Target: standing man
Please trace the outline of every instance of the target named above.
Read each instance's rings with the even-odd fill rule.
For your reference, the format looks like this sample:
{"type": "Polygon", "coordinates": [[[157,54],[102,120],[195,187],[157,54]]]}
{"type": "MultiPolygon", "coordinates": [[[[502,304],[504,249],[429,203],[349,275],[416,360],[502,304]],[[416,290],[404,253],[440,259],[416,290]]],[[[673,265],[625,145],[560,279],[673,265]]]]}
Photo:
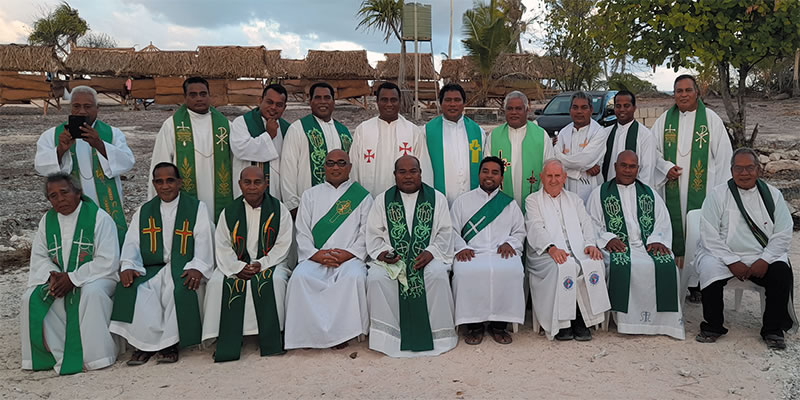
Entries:
{"type": "Polygon", "coordinates": [[[281,195],[286,206],[295,218],[303,192],[311,187],[324,182],[325,175],[324,164],[328,152],[334,149],[343,149],[346,153],[350,149],[352,142],[351,134],[345,126],[332,118],[335,103],[333,86],[325,82],[319,82],[312,85],[309,91],[311,113],[292,124],[286,137],[281,156],[281,195]]]}
{"type": "Polygon", "coordinates": [[[653,187],[654,183],[652,179],[656,162],[655,141],[651,132],[647,127],[634,119],[636,108],[636,97],[631,91],[621,90],[614,97],[614,111],[617,118],[616,124],[604,129],[607,135],[605,151],[602,166],[602,176],[605,183],[616,177],[616,172],[613,164],[619,154],[625,150],[631,150],[637,154],[639,167],[636,179],[648,186],[653,187]]]}
{"type": "Polygon", "coordinates": [[[453,265],[453,293],[455,304],[455,325],[467,324],[469,330],[464,340],[468,344],[475,345],[481,343],[484,333],[484,322],[490,321],[490,334],[497,343],[510,345],[512,338],[506,330],[508,322],[523,324],[525,314],[524,271],[521,259],[526,232],[522,213],[512,197],[502,192],[499,188],[504,176],[504,162],[497,157],[489,156],[482,160],[479,173],[480,187],[462,195],[454,202],[451,212],[453,221],[456,258],[453,265]]]}
{"type": "Polygon", "coordinates": [[[340,149],[335,149],[327,154],[325,165],[326,182],[309,189],[303,194],[296,223],[299,265],[294,270],[288,284],[286,300],[286,349],[301,348],[345,348],[350,339],[368,333],[369,321],[366,293],[366,234],[367,218],[373,202],[369,192],[358,183],[348,178],[351,167],[347,153],[340,149]]]}
{"type": "MultiPolygon", "coordinates": [[[[209,83],[201,77],[189,77],[183,83],[185,103],[169,118],[163,124],[156,138],[151,163],[151,172],[160,162],[169,162],[178,166],[182,180],[182,191],[195,197],[209,206],[209,219],[212,225],[217,221],[224,207],[231,202],[234,196],[238,196],[238,188],[234,188],[232,182],[232,167],[229,140],[230,129],[228,119],[210,105],[209,83]]],[[[151,186],[148,190],[148,198],[156,197],[155,188],[151,186]]]]}
{"type": "Polygon", "coordinates": [[[264,171],[269,188],[270,195],[280,200],[280,156],[283,142],[291,123],[282,118],[286,106],[288,93],[281,84],[271,84],[263,89],[261,100],[258,107],[233,120],[231,127],[230,145],[233,156],[233,174],[237,175],[245,167],[251,165],[261,166],[264,171]]]}
{"type": "Polygon", "coordinates": [[[396,186],[377,196],[368,217],[367,236],[367,250],[372,260],[367,280],[367,291],[370,315],[369,348],[393,357],[411,357],[441,354],[455,347],[458,341],[453,320],[453,302],[448,273],[453,256],[451,219],[445,195],[422,183],[420,163],[414,156],[401,156],[395,163],[396,186]]]}
{"type": "Polygon", "coordinates": [[[479,164],[483,157],[482,151],[485,133],[481,127],[469,118],[463,115],[466,99],[465,91],[459,84],[451,83],[442,87],[439,93],[439,101],[442,108],[442,115],[436,117],[426,124],[426,141],[428,152],[432,166],[434,189],[446,195],[448,202],[452,203],[458,196],[479,186],[478,181],[479,164]]]}
{"type": "Polygon", "coordinates": [[[396,159],[404,155],[412,155],[422,160],[423,168],[425,175],[423,181],[428,182],[432,180],[429,158],[424,135],[421,129],[399,114],[402,99],[399,87],[392,82],[384,82],[378,88],[376,93],[379,115],[359,124],[353,135],[353,144],[349,152],[353,164],[351,178],[365,187],[375,197],[395,184],[392,173],[396,159]]]}
{"type": "Polygon", "coordinates": [[[83,195],[69,174],[58,172],[46,177],[45,193],[52,206],[41,219],[32,244],[28,282],[20,304],[20,335],[22,347],[22,368],[36,371],[53,369],[63,376],[106,367],[115,363],[117,350],[108,328],[112,307],[112,298],[118,275],[119,249],[115,224],[109,215],[83,195]]]}
{"type": "Polygon", "coordinates": [[[570,111],[571,123],[560,130],[555,147],[556,158],[561,162],[566,173],[566,189],[577,194],[585,203],[593,189],[602,183],[601,165],[606,137],[602,127],[592,117],[593,110],[590,97],[585,92],[577,92],[571,96],[570,111]]]}
{"type": "Polygon", "coordinates": [[[77,86],[72,90],[71,105],[71,115],[86,117],[86,123],[80,127],[81,135],[78,139],[70,134],[66,122],[44,132],[37,142],[37,150],[35,156],[35,169],[41,175],[45,176],[58,172],[70,173],[80,185],[83,194],[89,198],[110,215],[116,224],[119,244],[124,239],[127,225],[123,209],[123,195],[120,176],[131,170],[135,162],[133,154],[126,142],[125,136],[117,127],[112,127],[97,119],[98,112],[97,93],[93,88],[86,86],[77,86]]]}
{"type": "Polygon", "coordinates": [[[493,130],[487,138],[484,148],[484,154],[495,156],[503,161],[505,171],[501,187],[503,192],[514,199],[519,207],[523,205],[526,197],[539,189],[540,183],[537,178],[540,174],[543,161],[554,157],[552,142],[544,130],[536,124],[527,119],[529,103],[526,95],[518,91],[513,91],[505,96],[503,107],[504,107],[506,122],[493,130]]]}
{"type": "MultiPolygon", "coordinates": [[[[652,129],[655,135],[658,158],[655,168],[654,180],[657,187],[661,188],[661,194],[666,203],[671,219],[673,237],[672,248],[678,265],[683,267],[683,258],[685,250],[686,218],[687,212],[701,207],[708,191],[715,187],[728,181],[731,177],[728,163],[732,154],[731,144],[724,123],[715,112],[706,108],[703,102],[699,99],[696,81],[691,75],[681,75],[674,81],[674,93],[675,105],[663,113],[656,121],[652,129]]],[[[689,300],[695,303],[699,302],[698,274],[696,270],[683,270],[682,277],[692,289],[689,300]]]]}
{"type": "Polygon", "coordinates": [[[127,364],[132,366],[144,364],[158,351],[160,356],[157,363],[173,363],[178,361],[179,349],[200,344],[202,331],[201,306],[203,301],[202,292],[198,293],[202,283],[210,277],[214,267],[213,246],[213,233],[207,217],[207,206],[186,193],[180,193],[182,181],[177,167],[170,163],[160,163],[154,168],[152,182],[158,196],[139,207],[134,215],[121,253],[120,278],[115,294],[110,331],[125,338],[136,349],[127,364]]]}

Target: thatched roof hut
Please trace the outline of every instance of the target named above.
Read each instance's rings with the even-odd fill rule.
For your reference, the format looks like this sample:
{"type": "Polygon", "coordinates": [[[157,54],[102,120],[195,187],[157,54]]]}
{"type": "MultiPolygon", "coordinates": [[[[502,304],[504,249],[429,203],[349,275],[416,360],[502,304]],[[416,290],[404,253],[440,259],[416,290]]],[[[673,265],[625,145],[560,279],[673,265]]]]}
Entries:
{"type": "Polygon", "coordinates": [[[140,51],[135,53],[128,65],[119,74],[134,76],[156,76],[161,77],[176,76],[187,76],[196,74],[194,63],[197,53],[194,51],[140,51]]]}
{"type": "Polygon", "coordinates": [[[280,75],[280,50],[268,50],[263,46],[252,46],[248,47],[238,46],[199,46],[197,52],[197,57],[194,61],[195,73],[204,77],[237,79],[241,77],[266,78],[280,75]]]}
{"type": "MultiPolygon", "coordinates": [[[[506,53],[500,55],[497,60],[491,78],[497,80],[514,79],[531,80],[535,80],[552,78],[556,76],[553,60],[546,56],[542,57],[535,54],[523,53],[525,54],[506,53]]],[[[468,81],[477,78],[479,74],[470,57],[464,57],[460,59],[443,60],[440,76],[447,81],[468,81]]]]}
{"type": "Polygon", "coordinates": [[[346,51],[331,51],[309,50],[305,62],[305,66],[303,74],[303,78],[310,79],[349,79],[353,80],[364,79],[375,79],[375,70],[368,64],[367,54],[365,50],[346,51]]]}
{"type": "Polygon", "coordinates": [[[56,58],[54,46],[35,46],[12,44],[5,45],[0,45],[0,71],[18,71],[41,72],[54,72],[61,68],[61,62],[56,58]]]}
{"type": "Polygon", "coordinates": [[[72,47],[67,58],[65,64],[67,70],[72,73],[92,75],[119,75],[121,71],[125,69],[130,62],[135,53],[135,48],[98,48],[72,47]]]}
{"type": "MultiPolygon", "coordinates": [[[[399,64],[401,53],[385,53],[387,60],[378,62],[376,70],[378,79],[387,80],[396,80],[399,76],[399,64]]],[[[438,79],[434,66],[432,53],[420,53],[420,79],[425,80],[434,80],[438,79]]],[[[415,60],[415,53],[407,53],[405,60],[405,70],[406,80],[415,80],[414,64],[415,60]]]]}
{"type": "Polygon", "coordinates": [[[305,60],[301,59],[280,59],[281,67],[281,77],[287,79],[298,79],[302,78],[305,71],[305,60]]]}

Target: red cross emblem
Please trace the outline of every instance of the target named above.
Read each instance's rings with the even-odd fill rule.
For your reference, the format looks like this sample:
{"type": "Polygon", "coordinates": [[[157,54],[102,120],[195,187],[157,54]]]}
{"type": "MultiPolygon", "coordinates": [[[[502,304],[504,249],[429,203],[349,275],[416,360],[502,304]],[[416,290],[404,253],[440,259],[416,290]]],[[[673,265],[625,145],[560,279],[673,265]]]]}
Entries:
{"type": "Polygon", "coordinates": [[[374,153],[373,154],[371,149],[367,149],[367,153],[365,154],[364,155],[364,159],[365,159],[367,163],[371,163],[371,161],[375,158],[375,154],[374,153]]]}
{"type": "Polygon", "coordinates": [[[412,149],[409,145],[408,142],[403,142],[403,146],[401,146],[399,147],[399,151],[403,151],[404,152],[403,156],[410,154],[408,153],[412,151],[412,149]]]}

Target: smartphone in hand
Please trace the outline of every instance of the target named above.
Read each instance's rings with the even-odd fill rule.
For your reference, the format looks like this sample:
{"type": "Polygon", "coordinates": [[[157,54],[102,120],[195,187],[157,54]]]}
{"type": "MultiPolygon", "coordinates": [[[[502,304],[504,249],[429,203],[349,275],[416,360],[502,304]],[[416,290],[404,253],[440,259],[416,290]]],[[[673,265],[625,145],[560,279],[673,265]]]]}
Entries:
{"type": "Polygon", "coordinates": [[[70,115],[69,118],[67,127],[69,132],[73,139],[77,139],[82,137],[82,132],[80,128],[83,124],[87,122],[87,116],[70,115]]]}

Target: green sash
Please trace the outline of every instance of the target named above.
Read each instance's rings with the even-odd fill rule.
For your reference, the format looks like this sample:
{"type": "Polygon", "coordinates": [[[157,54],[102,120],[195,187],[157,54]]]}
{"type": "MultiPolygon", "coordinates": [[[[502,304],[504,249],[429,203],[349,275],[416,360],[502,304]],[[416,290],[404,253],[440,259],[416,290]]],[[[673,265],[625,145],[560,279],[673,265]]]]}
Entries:
{"type": "MultiPolygon", "coordinates": [[[[300,119],[302,127],[306,135],[309,146],[309,157],[311,172],[311,185],[314,186],[323,182],[325,177],[324,164],[328,149],[322,130],[312,113],[300,119]]],[[[342,150],[348,152],[352,143],[352,137],[348,129],[343,125],[334,119],[333,121],[341,142],[342,150]]]]}
{"type": "MultiPolygon", "coordinates": [[[[604,181],[608,181],[608,171],[611,164],[612,164],[611,159],[614,149],[614,145],[617,129],[620,123],[616,123],[612,129],[607,139],[606,146],[606,150],[603,161],[602,170],[604,181]]],[[[634,120],[628,129],[625,144],[625,149],[633,151],[635,153],[637,151],[638,131],[639,123],[634,120]]]]}
{"type": "MultiPolygon", "coordinates": [[[[127,224],[122,206],[122,202],[117,187],[115,179],[106,177],[100,164],[96,149],[92,148],[92,171],[97,197],[98,204],[111,216],[116,225],[118,237],[118,243],[121,249],[124,239],[127,229],[127,224]]],[[[113,133],[111,127],[99,120],[95,120],[94,128],[98,133],[99,138],[110,145],[113,141],[113,133]]],[[[76,146],[74,143],[69,149],[72,161],[72,169],[71,174],[74,178],[77,184],[81,185],[81,179],[76,151],[76,146]]],[[[59,141],[59,135],[64,131],[65,123],[61,123],[55,130],[55,145],[57,148],[59,141]]]]}
{"type": "Polygon", "coordinates": [[[500,191],[477,211],[465,224],[461,231],[461,236],[467,243],[483,229],[487,226],[499,216],[508,204],[515,200],[512,197],[500,191]]]}
{"type": "MultiPolygon", "coordinates": [[[[214,171],[214,219],[217,220],[224,207],[232,201],[232,186],[231,155],[229,143],[229,121],[213,107],[209,107],[212,123],[214,171]]],[[[193,134],[190,117],[185,103],[174,113],[173,118],[175,137],[176,164],[180,169],[182,180],[182,191],[197,198],[197,183],[195,167],[195,154],[193,140],[193,134]]]]}
{"type": "MultiPolygon", "coordinates": [[[[65,265],[62,254],[62,243],[60,227],[55,209],[51,209],[47,212],[45,226],[48,254],[62,272],[72,272],[93,259],[94,251],[94,231],[98,207],[87,197],[83,197],[71,245],[70,258],[65,265]]],[[[49,295],[49,282],[36,286],[29,300],[29,333],[33,370],[51,370],[56,364],[56,360],[44,343],[43,321],[56,298],[49,295]]],[[[64,351],[60,374],[67,375],[83,372],[83,357],[81,337],[79,308],[81,288],[76,287],[63,298],[66,311],[66,321],[64,351]]]]}
{"type": "MultiPolygon", "coordinates": [[[[698,99],[691,149],[690,163],[688,173],[690,173],[686,212],[696,209],[701,207],[706,195],[708,164],[708,158],[710,143],[710,135],[707,124],[706,108],[702,101],[698,99]]],[[[679,179],[667,182],[665,189],[665,200],[670,216],[673,232],[673,251],[676,256],[684,256],[685,250],[685,241],[681,210],[679,179]]],[[[672,106],[667,112],[664,130],[664,159],[677,165],[677,160],[679,113],[677,106],[672,106]]]]}
{"type": "MultiPolygon", "coordinates": [[[[179,197],[175,220],[174,232],[170,256],[171,274],[174,286],[173,294],[179,331],[179,344],[181,348],[199,344],[201,340],[202,326],[198,300],[196,291],[188,289],[183,283],[181,278],[186,264],[194,258],[194,232],[199,201],[185,193],[179,197]]],[[[139,221],[140,233],[139,231],[140,251],[146,274],[135,278],[131,286],[125,288],[120,281],[116,287],[111,320],[129,323],[133,320],[135,306],[139,285],[147,281],[157,274],[165,266],[162,226],[162,217],[160,211],[161,200],[158,196],[141,206],[139,221]]]]}
{"type": "MultiPolygon", "coordinates": [[[[624,213],[615,178],[601,185],[601,198],[604,215],[605,224],[607,231],[616,235],[626,246],[626,252],[610,252],[610,270],[608,286],[611,310],[627,313],[629,300],[631,268],[630,248],[624,213]]],[[[669,255],[658,255],[653,252],[649,252],[655,266],[656,299],[658,312],[678,312],[678,301],[677,270],[673,257],[669,255]]],[[[643,243],[650,236],[653,230],[655,221],[654,206],[655,202],[651,189],[637,180],[635,184],[637,203],[637,215],[643,243]]]]}
{"type": "MultiPolygon", "coordinates": [[[[440,115],[433,119],[425,125],[426,133],[426,141],[434,175],[434,189],[446,195],[445,184],[444,145],[443,140],[443,117],[440,115]]],[[[470,152],[470,189],[474,189],[479,186],[478,178],[479,166],[482,159],[482,150],[483,142],[481,127],[467,116],[463,116],[469,147],[467,150],[470,152]]]]}
{"type": "Polygon", "coordinates": [[[315,248],[320,249],[330,237],[370,193],[357,182],[353,182],[349,188],[342,195],[332,206],[329,210],[312,228],[312,234],[315,248]]]}
{"type": "MultiPolygon", "coordinates": [[[[745,220],[748,227],[762,247],[766,247],[768,243],[769,238],[752,219],[747,212],[743,205],[739,191],[733,179],[729,179],[727,185],[736,203],[737,207],[745,220]]],[[[771,193],[768,187],[761,179],[756,179],[756,186],[767,210],[771,220],[774,222],[774,218],[775,204],[771,193]]]]}
{"type": "MultiPolygon", "coordinates": [[[[259,109],[258,107],[242,115],[247,126],[248,131],[251,137],[255,138],[266,132],[266,128],[259,109]]],[[[282,137],[285,137],[291,123],[280,117],[278,121],[280,128],[282,137]]],[[[264,174],[268,183],[270,178],[270,162],[262,163],[264,174]]]]}
{"type": "MultiPolygon", "coordinates": [[[[522,182],[521,188],[522,192],[521,199],[524,205],[525,198],[531,193],[536,192],[539,188],[540,183],[538,179],[533,184],[529,184],[528,178],[532,176],[538,178],[542,168],[543,158],[545,132],[544,129],[529,121],[526,124],[526,133],[522,143],[522,166],[520,178],[522,182]]],[[[490,138],[492,155],[499,157],[504,161],[506,168],[503,179],[502,192],[514,198],[513,181],[514,177],[509,167],[513,164],[511,145],[508,132],[509,125],[505,123],[492,131],[490,138]]]]}
{"type": "MultiPolygon", "coordinates": [[[[218,342],[214,356],[215,362],[238,360],[241,352],[245,306],[247,294],[247,281],[237,277],[231,278],[226,277],[223,282],[223,289],[218,342]]],[[[276,266],[262,266],[262,271],[249,280],[257,320],[260,351],[261,356],[283,353],[283,346],[273,284],[273,274],[276,266]]],[[[259,238],[256,258],[266,256],[273,247],[279,233],[280,221],[280,202],[266,192],[260,208],[259,238]]],[[[231,203],[224,211],[233,249],[240,261],[250,264],[251,258],[247,249],[247,223],[245,211],[244,199],[240,196],[231,203]]]]}
{"type": "Polygon", "coordinates": [[[408,286],[407,290],[398,281],[399,295],[399,314],[401,337],[401,350],[422,351],[432,350],[434,346],[427,305],[424,277],[424,269],[417,270],[413,268],[415,258],[424,251],[429,244],[431,236],[435,207],[435,192],[430,186],[423,184],[418,194],[414,214],[412,229],[412,233],[409,232],[405,216],[405,210],[398,187],[392,186],[385,194],[385,203],[388,227],[390,231],[390,242],[395,251],[405,263],[408,286]]]}

